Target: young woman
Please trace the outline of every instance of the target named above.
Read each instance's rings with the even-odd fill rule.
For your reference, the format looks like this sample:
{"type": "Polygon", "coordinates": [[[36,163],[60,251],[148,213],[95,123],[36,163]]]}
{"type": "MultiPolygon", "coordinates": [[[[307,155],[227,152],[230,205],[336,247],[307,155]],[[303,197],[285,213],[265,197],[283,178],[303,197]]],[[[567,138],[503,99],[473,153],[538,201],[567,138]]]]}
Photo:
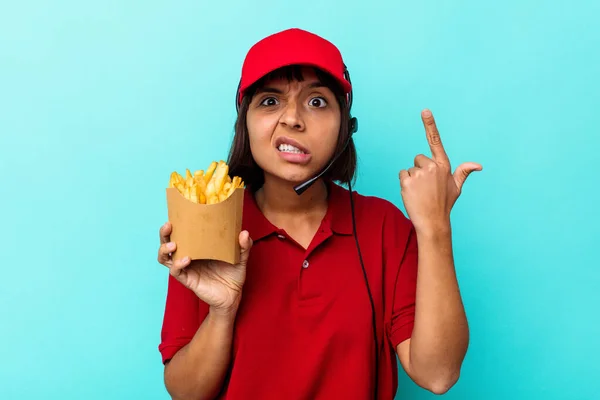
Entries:
{"type": "Polygon", "coordinates": [[[390,202],[375,197],[361,195],[338,184],[352,185],[356,166],[356,151],[351,134],[357,128],[350,114],[352,87],[339,50],[324,38],[296,28],[271,35],[253,46],[245,58],[237,99],[238,118],[229,159],[230,174],[241,176],[247,185],[243,213],[243,229],[240,235],[241,261],[238,265],[169,257],[178,244],[169,242],[170,223],[161,227],[158,260],[170,270],[160,350],[165,367],[165,385],[173,399],[394,399],[397,387],[396,355],[407,374],[419,385],[435,393],[444,393],[456,383],[468,343],[468,327],[455,274],[451,241],[450,212],[469,173],[482,167],[476,163],[465,163],[452,172],[431,112],[424,110],[422,117],[432,157],[417,155],[413,167],[399,172],[399,187],[409,218],[390,202]],[[300,185],[318,176],[313,183],[296,192],[300,185]]]}

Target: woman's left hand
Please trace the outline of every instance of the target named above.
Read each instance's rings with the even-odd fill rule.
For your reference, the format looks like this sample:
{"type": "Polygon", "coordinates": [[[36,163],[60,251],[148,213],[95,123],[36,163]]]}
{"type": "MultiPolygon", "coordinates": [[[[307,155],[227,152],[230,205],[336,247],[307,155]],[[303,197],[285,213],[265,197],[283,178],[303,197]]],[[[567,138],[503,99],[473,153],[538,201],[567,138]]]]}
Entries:
{"type": "Polygon", "coordinates": [[[449,159],[443,147],[433,116],[429,110],[424,110],[421,114],[432,155],[431,159],[422,154],[417,155],[414,160],[414,167],[400,171],[399,175],[401,188],[401,193],[406,210],[417,232],[424,232],[431,233],[448,230],[450,226],[450,211],[461,193],[464,183],[471,172],[482,170],[482,165],[472,162],[463,163],[456,168],[455,172],[451,174],[451,167],[449,159]]]}

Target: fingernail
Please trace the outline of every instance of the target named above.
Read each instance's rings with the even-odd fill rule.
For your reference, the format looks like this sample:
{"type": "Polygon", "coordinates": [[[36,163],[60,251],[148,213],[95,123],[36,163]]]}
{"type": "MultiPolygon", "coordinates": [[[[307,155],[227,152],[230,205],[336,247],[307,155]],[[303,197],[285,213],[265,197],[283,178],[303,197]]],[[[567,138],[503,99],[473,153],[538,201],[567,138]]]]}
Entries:
{"type": "Polygon", "coordinates": [[[189,261],[189,257],[187,256],[183,258],[182,261],[182,262],[187,263],[189,261]]]}
{"type": "Polygon", "coordinates": [[[167,242],[167,247],[169,250],[173,250],[175,248],[175,244],[173,242],[169,242],[168,244],[167,242]]]}
{"type": "Polygon", "coordinates": [[[431,110],[425,110],[423,113],[424,117],[430,117],[432,115],[430,111],[431,110]]]}

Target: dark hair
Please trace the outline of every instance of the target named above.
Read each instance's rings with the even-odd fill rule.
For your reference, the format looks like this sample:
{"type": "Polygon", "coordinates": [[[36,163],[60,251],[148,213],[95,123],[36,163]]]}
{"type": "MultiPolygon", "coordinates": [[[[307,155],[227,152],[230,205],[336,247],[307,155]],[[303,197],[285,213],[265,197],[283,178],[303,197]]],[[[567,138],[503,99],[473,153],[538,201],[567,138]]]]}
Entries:
{"type": "MultiPolygon", "coordinates": [[[[228,158],[229,172],[230,176],[240,176],[246,185],[253,191],[258,189],[264,184],[264,172],[256,163],[251,152],[246,121],[247,112],[252,99],[257,90],[263,86],[266,81],[273,79],[282,79],[303,81],[302,70],[300,66],[290,66],[278,69],[267,75],[246,90],[241,103],[235,125],[235,134],[230,149],[228,158]]],[[[341,87],[334,78],[315,67],[315,73],[320,82],[331,90],[334,94],[340,107],[341,117],[340,130],[334,154],[344,151],[340,156],[322,178],[344,184],[354,183],[357,161],[357,154],[353,139],[351,137],[345,151],[343,148],[349,138],[350,111],[345,96],[341,87]]]]}

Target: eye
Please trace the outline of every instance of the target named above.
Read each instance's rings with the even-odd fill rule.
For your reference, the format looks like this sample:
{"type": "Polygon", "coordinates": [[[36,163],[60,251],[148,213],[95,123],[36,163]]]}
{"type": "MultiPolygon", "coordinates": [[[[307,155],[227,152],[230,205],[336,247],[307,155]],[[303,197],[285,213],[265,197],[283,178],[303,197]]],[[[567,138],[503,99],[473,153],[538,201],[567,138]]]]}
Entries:
{"type": "Polygon", "coordinates": [[[278,104],[277,99],[273,97],[268,97],[264,99],[260,102],[261,107],[262,106],[273,106],[277,104],[278,104]]]}
{"type": "Polygon", "coordinates": [[[327,101],[324,98],[320,97],[314,97],[316,98],[312,98],[309,103],[311,106],[321,108],[326,106],[327,105],[327,101]]]}

